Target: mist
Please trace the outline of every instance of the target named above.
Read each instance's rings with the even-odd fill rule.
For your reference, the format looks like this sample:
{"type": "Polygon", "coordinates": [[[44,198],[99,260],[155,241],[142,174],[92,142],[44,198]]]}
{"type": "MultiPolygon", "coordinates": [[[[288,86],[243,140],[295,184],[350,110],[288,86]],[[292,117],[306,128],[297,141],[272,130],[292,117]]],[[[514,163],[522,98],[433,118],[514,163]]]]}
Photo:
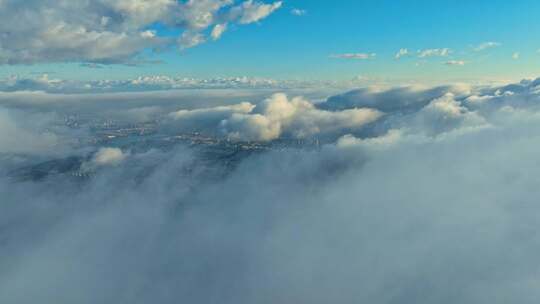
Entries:
{"type": "Polygon", "coordinates": [[[41,92],[39,102],[26,92],[19,100],[2,101],[0,141],[0,203],[0,303],[10,303],[296,303],[536,303],[540,295],[537,286],[540,279],[535,253],[540,249],[537,224],[540,219],[540,173],[538,157],[540,126],[537,81],[524,81],[507,87],[481,87],[393,88],[386,90],[363,89],[333,96],[322,102],[269,92],[198,103],[189,98],[160,103],[143,97],[110,103],[109,95],[93,95],[81,103],[72,96],[57,96],[64,102],[43,103],[43,97],[52,100],[56,96],[41,92]],[[65,115],[91,113],[96,121],[114,119],[126,124],[157,121],[156,133],[164,136],[184,132],[199,132],[224,144],[241,145],[260,144],[262,148],[229,154],[188,142],[155,145],[152,136],[144,146],[118,139],[106,141],[79,140],[95,137],[95,126],[65,126],[65,115]],[[241,116],[260,115],[281,125],[280,132],[260,137],[251,124],[242,124],[233,137],[222,129],[236,114],[229,110],[245,101],[252,105],[241,116]],[[21,178],[20,170],[54,160],[68,160],[81,170],[69,175],[60,169],[39,179],[21,178]],[[292,116],[275,118],[266,109],[278,98],[287,106],[297,98],[292,116]],[[378,114],[356,124],[342,123],[343,111],[378,114]],[[272,146],[274,142],[325,139],[315,145],[272,146]],[[15,146],[8,141],[16,136],[21,139],[15,146]]]}

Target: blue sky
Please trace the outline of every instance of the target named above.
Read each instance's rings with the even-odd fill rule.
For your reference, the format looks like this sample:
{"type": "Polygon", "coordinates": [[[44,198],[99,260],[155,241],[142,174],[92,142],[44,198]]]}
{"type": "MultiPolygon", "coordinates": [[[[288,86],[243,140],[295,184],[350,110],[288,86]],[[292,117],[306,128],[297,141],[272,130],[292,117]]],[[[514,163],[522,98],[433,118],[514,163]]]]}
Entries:
{"type": "MultiPolygon", "coordinates": [[[[62,79],[123,79],[146,75],[161,75],[203,78],[241,76],[293,79],[347,80],[358,76],[376,79],[423,81],[511,80],[538,76],[540,71],[540,41],[535,41],[540,35],[540,26],[534,18],[540,10],[540,3],[536,1],[508,1],[496,0],[463,1],[400,1],[392,0],[370,1],[353,1],[285,0],[281,7],[263,20],[244,25],[232,24],[219,40],[212,41],[181,51],[175,46],[157,52],[143,51],[145,59],[154,62],[133,66],[122,64],[103,65],[100,69],[84,67],[72,60],[0,66],[0,76],[17,75],[28,76],[34,74],[48,73],[62,79]],[[450,49],[446,56],[418,58],[419,50],[450,49]],[[342,54],[377,54],[369,59],[334,58],[342,54]],[[479,51],[473,50],[485,42],[494,42],[497,46],[479,51]],[[396,60],[395,55],[401,48],[409,50],[409,55],[396,60]],[[301,9],[306,13],[300,17],[290,12],[294,9],[301,9]]],[[[149,29],[156,30],[158,36],[177,36],[185,29],[151,25],[149,29]]]]}

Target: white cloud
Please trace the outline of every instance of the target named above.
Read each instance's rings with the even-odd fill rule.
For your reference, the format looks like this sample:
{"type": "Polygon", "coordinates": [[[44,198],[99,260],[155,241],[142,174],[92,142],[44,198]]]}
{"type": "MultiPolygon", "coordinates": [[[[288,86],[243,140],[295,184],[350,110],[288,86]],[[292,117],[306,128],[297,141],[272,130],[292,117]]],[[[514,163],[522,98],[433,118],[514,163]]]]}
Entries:
{"type": "Polygon", "coordinates": [[[182,49],[183,50],[194,47],[205,42],[206,42],[206,38],[202,33],[191,31],[185,31],[178,40],[178,44],[181,50],[182,49]]]}
{"type": "Polygon", "coordinates": [[[188,0],[180,4],[176,13],[172,17],[176,19],[173,22],[190,30],[195,31],[202,31],[210,27],[217,21],[219,12],[234,3],[233,1],[227,0],[226,1],[220,0],[206,0],[202,1],[192,0],[188,0]]]}
{"type": "Polygon", "coordinates": [[[512,55],[512,59],[517,60],[520,58],[520,53],[518,52],[514,52],[512,55]]]}
{"type": "Polygon", "coordinates": [[[409,55],[409,53],[408,49],[404,48],[402,48],[396,53],[395,58],[396,60],[401,58],[402,57],[409,55]]]}
{"type": "Polygon", "coordinates": [[[290,11],[292,15],[299,16],[303,16],[307,14],[307,11],[303,9],[293,8],[294,9],[290,9],[292,10],[290,11]]]}
{"type": "Polygon", "coordinates": [[[354,137],[353,135],[347,134],[337,140],[336,146],[340,148],[346,148],[353,147],[357,148],[360,147],[364,149],[385,149],[390,147],[400,142],[403,138],[403,130],[393,129],[388,131],[388,133],[381,136],[370,138],[365,138],[365,139],[354,137]]]}
{"type": "Polygon", "coordinates": [[[225,23],[249,24],[264,19],[281,6],[281,1],[270,4],[249,0],[235,6],[233,0],[190,0],[186,1],[166,0],[145,1],[141,0],[76,0],[69,1],[37,0],[20,1],[10,0],[4,2],[0,15],[0,26],[3,30],[0,35],[0,64],[20,64],[46,62],[129,63],[145,49],[168,47],[174,45],[174,39],[167,37],[159,37],[156,32],[147,29],[157,22],[182,32],[181,48],[193,47],[205,41],[208,28],[214,27],[212,38],[217,40],[223,32],[225,23]]]}
{"type": "Polygon", "coordinates": [[[381,115],[378,111],[367,109],[350,109],[332,112],[318,109],[314,104],[300,97],[296,97],[289,100],[285,94],[275,94],[259,104],[243,103],[235,105],[203,109],[177,111],[170,114],[178,128],[191,128],[213,134],[220,134],[232,140],[245,141],[268,141],[276,139],[282,136],[288,136],[296,138],[304,138],[319,135],[323,136],[349,129],[358,129],[365,125],[378,119],[381,115]]]}
{"type": "Polygon", "coordinates": [[[320,108],[332,111],[354,108],[373,108],[385,113],[415,112],[421,109],[427,105],[433,100],[441,97],[448,93],[450,93],[461,98],[468,97],[473,89],[470,85],[464,84],[458,85],[432,87],[414,86],[410,86],[396,87],[386,90],[368,87],[347,92],[343,94],[332,96],[325,102],[319,105],[320,108]]]}
{"type": "Polygon", "coordinates": [[[372,59],[376,57],[376,53],[346,53],[342,54],[338,54],[329,56],[332,58],[351,59],[356,59],[363,60],[372,59]]]}
{"type": "Polygon", "coordinates": [[[109,167],[115,167],[119,166],[126,160],[129,155],[125,153],[119,148],[105,147],[101,147],[95,152],[90,160],[82,162],[80,166],[79,170],[86,173],[109,167]]]}
{"type": "Polygon", "coordinates": [[[124,161],[127,156],[123,153],[121,149],[117,148],[102,148],[97,151],[92,160],[92,163],[98,166],[117,165],[124,161]]]}
{"type": "Polygon", "coordinates": [[[240,5],[231,9],[231,16],[238,16],[238,23],[243,24],[248,24],[257,22],[265,18],[271,14],[282,6],[282,1],[277,1],[271,4],[267,4],[251,0],[248,0],[240,5]]]}
{"type": "Polygon", "coordinates": [[[439,49],[431,49],[419,50],[418,53],[418,57],[420,58],[433,57],[437,56],[438,57],[446,57],[453,51],[448,48],[441,48],[439,49]]]}
{"type": "Polygon", "coordinates": [[[479,52],[488,49],[497,47],[501,45],[501,44],[497,42],[493,42],[489,41],[491,42],[486,42],[482,43],[472,49],[477,52],[479,52]]]}
{"type": "Polygon", "coordinates": [[[156,36],[156,31],[148,30],[141,32],[141,37],[149,39],[155,38],[156,36]]]}
{"type": "Polygon", "coordinates": [[[219,24],[215,25],[211,32],[211,36],[213,40],[218,40],[223,34],[227,29],[228,26],[227,23],[223,23],[225,24],[219,24]]]}
{"type": "Polygon", "coordinates": [[[448,60],[450,61],[446,61],[445,64],[451,66],[463,66],[465,65],[465,61],[461,60],[448,60]]]}
{"type": "Polygon", "coordinates": [[[456,130],[465,131],[489,127],[489,125],[483,117],[467,108],[459,101],[455,97],[452,93],[448,93],[432,101],[415,115],[414,115],[410,121],[405,120],[404,128],[408,122],[410,128],[417,128],[413,131],[416,133],[430,136],[434,136],[447,133],[456,130]]]}
{"type": "MultiPolygon", "coordinates": [[[[10,76],[0,80],[0,92],[29,91],[43,91],[51,93],[86,93],[109,92],[146,91],[184,89],[224,89],[228,88],[241,89],[305,89],[309,88],[319,90],[326,90],[332,88],[345,87],[349,87],[349,82],[320,81],[300,80],[280,80],[268,78],[252,77],[241,76],[235,77],[193,78],[189,77],[160,75],[154,75],[140,76],[132,79],[73,80],[68,80],[48,77],[50,76],[43,75],[29,78],[14,76],[10,76]]],[[[85,67],[107,69],[107,65],[87,63],[82,65],[85,67]]]]}
{"type": "Polygon", "coordinates": [[[199,121],[216,120],[220,121],[227,118],[235,113],[250,113],[256,106],[247,102],[236,104],[228,106],[221,106],[209,108],[203,108],[191,110],[180,110],[169,114],[170,117],[176,120],[189,120],[189,125],[196,125],[198,120],[199,121]]]}

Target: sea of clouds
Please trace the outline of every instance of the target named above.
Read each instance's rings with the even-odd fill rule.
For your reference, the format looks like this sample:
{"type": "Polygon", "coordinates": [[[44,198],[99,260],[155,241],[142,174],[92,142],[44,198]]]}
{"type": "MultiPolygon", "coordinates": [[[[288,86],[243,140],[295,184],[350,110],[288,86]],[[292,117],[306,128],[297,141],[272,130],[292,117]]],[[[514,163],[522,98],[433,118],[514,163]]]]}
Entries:
{"type": "Polygon", "coordinates": [[[540,265],[536,255],[540,247],[540,155],[540,81],[527,81],[493,88],[462,85],[433,87],[364,88],[329,97],[262,90],[175,91],[103,94],[54,94],[34,91],[0,92],[0,303],[291,303],[536,303],[540,295],[540,265]],[[92,133],[85,127],[73,129],[57,123],[62,117],[76,113],[131,122],[159,119],[159,132],[171,134],[196,131],[233,142],[321,139],[318,149],[293,147],[258,153],[242,159],[232,170],[219,162],[200,162],[199,149],[179,144],[170,150],[154,147],[138,152],[122,146],[102,147],[80,142],[92,133]],[[58,174],[38,181],[13,180],[9,175],[12,169],[46,160],[73,156],[85,156],[83,165],[95,173],[83,182],[58,174]]]}

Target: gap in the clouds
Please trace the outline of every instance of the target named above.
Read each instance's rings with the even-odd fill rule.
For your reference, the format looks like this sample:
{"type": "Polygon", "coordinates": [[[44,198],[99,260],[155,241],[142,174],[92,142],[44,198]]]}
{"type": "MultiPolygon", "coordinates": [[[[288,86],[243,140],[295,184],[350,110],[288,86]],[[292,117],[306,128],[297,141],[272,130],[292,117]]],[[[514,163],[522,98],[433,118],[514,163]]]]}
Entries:
{"type": "Polygon", "coordinates": [[[148,26],[145,30],[147,30],[156,31],[156,35],[162,37],[171,37],[176,38],[180,36],[180,34],[185,30],[177,28],[171,27],[170,27],[160,22],[157,22],[153,24],[148,26]]]}

